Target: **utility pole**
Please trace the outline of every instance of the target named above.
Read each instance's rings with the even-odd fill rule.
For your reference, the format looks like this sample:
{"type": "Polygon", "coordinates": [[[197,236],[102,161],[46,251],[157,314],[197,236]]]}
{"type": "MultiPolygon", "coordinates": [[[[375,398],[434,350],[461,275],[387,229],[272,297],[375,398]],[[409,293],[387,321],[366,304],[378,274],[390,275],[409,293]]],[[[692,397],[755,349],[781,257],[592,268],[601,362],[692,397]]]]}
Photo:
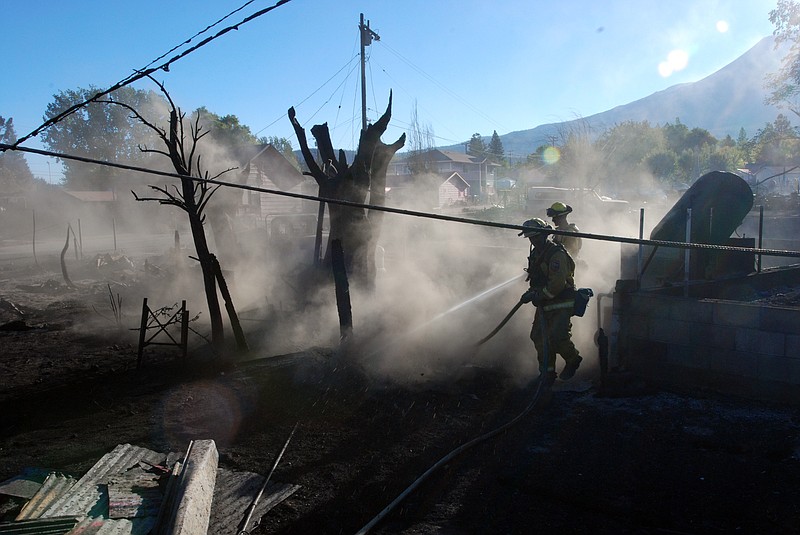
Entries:
{"type": "Polygon", "coordinates": [[[366,111],[366,86],[365,63],[365,48],[371,44],[373,39],[380,40],[380,36],[369,28],[369,21],[364,21],[363,12],[360,16],[360,22],[359,26],[360,34],[360,42],[361,84],[362,122],[362,130],[366,130],[367,126],[366,111]]]}

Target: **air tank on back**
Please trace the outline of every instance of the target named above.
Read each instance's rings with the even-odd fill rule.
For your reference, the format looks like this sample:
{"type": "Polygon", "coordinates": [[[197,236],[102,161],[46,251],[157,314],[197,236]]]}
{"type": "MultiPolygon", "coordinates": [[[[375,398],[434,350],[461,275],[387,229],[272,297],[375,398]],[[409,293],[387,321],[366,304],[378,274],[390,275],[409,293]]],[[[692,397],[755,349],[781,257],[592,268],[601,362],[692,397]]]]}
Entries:
{"type": "MultiPolygon", "coordinates": [[[[718,245],[732,245],[742,247],[754,247],[753,238],[730,238],[753,207],[753,194],[749,185],[740,176],[728,172],[714,171],[700,177],[684,194],[653,229],[650,236],[652,240],[686,242],[687,209],[691,209],[691,242],[718,245]]],[[[709,279],[753,272],[754,256],[747,253],[690,249],[690,280],[709,279]]],[[[659,285],[684,279],[685,249],[669,247],[648,247],[644,251],[644,258],[648,260],[642,279],[642,286],[659,285]]]]}

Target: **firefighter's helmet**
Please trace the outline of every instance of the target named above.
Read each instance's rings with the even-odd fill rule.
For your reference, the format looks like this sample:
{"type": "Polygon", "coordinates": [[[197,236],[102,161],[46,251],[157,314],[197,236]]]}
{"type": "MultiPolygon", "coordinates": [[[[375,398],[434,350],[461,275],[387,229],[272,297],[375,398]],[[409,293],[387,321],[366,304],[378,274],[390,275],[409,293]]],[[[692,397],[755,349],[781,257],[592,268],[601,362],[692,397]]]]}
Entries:
{"type": "Polygon", "coordinates": [[[517,235],[527,237],[535,236],[541,234],[538,230],[551,229],[553,228],[540,218],[535,218],[524,221],[522,225],[525,229],[517,235]]]}
{"type": "Polygon", "coordinates": [[[554,202],[547,210],[547,217],[555,217],[561,215],[565,215],[571,213],[573,209],[571,206],[561,202],[554,202]]]}

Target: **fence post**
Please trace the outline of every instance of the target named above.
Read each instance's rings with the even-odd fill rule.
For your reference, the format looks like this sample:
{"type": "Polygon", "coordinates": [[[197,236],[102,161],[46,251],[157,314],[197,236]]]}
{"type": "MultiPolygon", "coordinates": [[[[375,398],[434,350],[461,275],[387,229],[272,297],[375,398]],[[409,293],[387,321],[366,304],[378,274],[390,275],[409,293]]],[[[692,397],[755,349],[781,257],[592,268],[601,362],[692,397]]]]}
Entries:
{"type": "Polygon", "coordinates": [[[143,300],[140,328],[138,349],[137,360],[137,368],[138,370],[141,366],[144,346],[144,342],[146,334],[148,311],[148,304],[147,306],[148,299],[145,297],[143,300]]]}

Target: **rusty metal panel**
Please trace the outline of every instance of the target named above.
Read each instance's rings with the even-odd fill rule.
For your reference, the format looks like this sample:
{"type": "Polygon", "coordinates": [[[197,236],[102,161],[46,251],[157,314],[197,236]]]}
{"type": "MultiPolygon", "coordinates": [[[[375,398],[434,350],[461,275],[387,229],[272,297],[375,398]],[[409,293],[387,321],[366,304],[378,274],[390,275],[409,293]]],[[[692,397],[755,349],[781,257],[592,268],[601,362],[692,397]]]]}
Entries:
{"type": "MultiPolygon", "coordinates": [[[[240,524],[246,515],[249,507],[258,494],[266,478],[258,474],[247,472],[237,472],[218,468],[208,532],[218,535],[237,535],[240,524]]],[[[261,517],[272,508],[290,496],[299,489],[299,485],[271,482],[267,486],[254,510],[251,521],[251,526],[259,523],[261,517]]]]}
{"type": "Polygon", "coordinates": [[[109,518],[128,518],[152,516],[157,516],[162,498],[162,493],[159,487],[159,480],[161,476],[139,469],[134,469],[127,473],[112,477],[107,483],[109,500],[109,518]]]}
{"type": "Polygon", "coordinates": [[[123,473],[143,460],[151,464],[162,464],[167,455],[128,444],[123,444],[115,447],[113,451],[105,455],[82,477],[77,481],[68,494],[64,494],[42,513],[41,517],[70,516],[87,516],[96,518],[108,516],[108,491],[106,484],[111,476],[123,473]]]}
{"type": "Polygon", "coordinates": [[[77,480],[69,476],[52,472],[45,480],[37,492],[25,505],[17,516],[16,520],[38,519],[54,503],[66,495],[75,484],[77,480]]]}
{"type": "Polygon", "coordinates": [[[65,535],[146,535],[149,531],[149,526],[145,529],[136,526],[131,520],[123,519],[86,518],[65,535]]]}

